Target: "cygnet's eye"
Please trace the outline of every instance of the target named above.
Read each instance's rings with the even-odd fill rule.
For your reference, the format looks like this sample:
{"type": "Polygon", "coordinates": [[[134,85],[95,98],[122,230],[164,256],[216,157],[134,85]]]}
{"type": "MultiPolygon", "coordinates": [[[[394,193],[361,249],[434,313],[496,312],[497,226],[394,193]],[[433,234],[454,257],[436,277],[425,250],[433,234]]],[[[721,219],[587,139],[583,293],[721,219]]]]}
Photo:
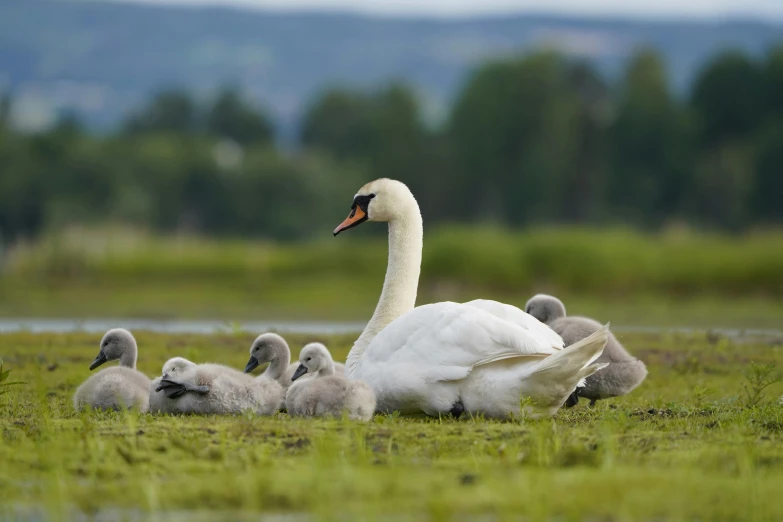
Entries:
{"type": "Polygon", "coordinates": [[[311,357],[309,357],[308,356],[307,361],[309,361],[313,358],[311,357]]]}

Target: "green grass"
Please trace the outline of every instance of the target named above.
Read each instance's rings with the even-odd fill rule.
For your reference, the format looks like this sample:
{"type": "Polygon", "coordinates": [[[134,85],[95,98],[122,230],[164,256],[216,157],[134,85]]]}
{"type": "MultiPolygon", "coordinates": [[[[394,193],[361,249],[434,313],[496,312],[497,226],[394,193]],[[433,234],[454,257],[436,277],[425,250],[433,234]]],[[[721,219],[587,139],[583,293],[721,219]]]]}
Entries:
{"type": "MultiPolygon", "coordinates": [[[[0,317],[179,317],[239,320],[254,319],[367,320],[377,302],[386,265],[387,245],[384,237],[353,234],[306,243],[290,244],[180,237],[160,238],[133,231],[115,229],[97,232],[74,230],[27,245],[16,245],[6,253],[0,276],[0,317]]],[[[713,236],[688,232],[647,235],[616,229],[546,229],[527,232],[513,232],[492,228],[427,228],[418,303],[487,297],[522,306],[533,293],[545,291],[562,297],[570,309],[621,325],[779,328],[783,310],[783,232],[767,232],[738,237],[713,236]]],[[[378,232],[384,232],[383,225],[369,224],[378,232]]]]}
{"type": "MultiPolygon", "coordinates": [[[[314,519],[348,520],[467,520],[478,514],[490,515],[487,520],[640,521],[783,521],[780,486],[783,481],[783,406],[777,402],[783,390],[780,381],[764,389],[757,402],[754,398],[754,378],[770,365],[783,370],[783,340],[741,343],[702,334],[632,334],[619,336],[629,350],[647,362],[651,375],[631,396],[604,401],[591,410],[584,402],[545,421],[497,422],[478,418],[434,419],[378,415],[369,423],[247,416],[223,417],[137,415],[131,412],[75,414],[70,399],[77,385],[90,374],[87,367],[97,352],[100,334],[41,335],[22,333],[0,335],[0,351],[11,379],[27,383],[10,387],[0,402],[0,519],[11,513],[41,514],[44,519],[72,519],[76,512],[120,519],[236,520],[259,513],[308,514],[314,519]]],[[[176,336],[136,332],[140,347],[140,371],[156,375],[165,359],[175,355],[243,367],[252,336],[232,333],[210,336],[176,336]]],[[[322,337],[338,360],[344,360],[353,336],[322,337]]],[[[313,338],[293,335],[287,337],[295,352],[313,338]]]]}

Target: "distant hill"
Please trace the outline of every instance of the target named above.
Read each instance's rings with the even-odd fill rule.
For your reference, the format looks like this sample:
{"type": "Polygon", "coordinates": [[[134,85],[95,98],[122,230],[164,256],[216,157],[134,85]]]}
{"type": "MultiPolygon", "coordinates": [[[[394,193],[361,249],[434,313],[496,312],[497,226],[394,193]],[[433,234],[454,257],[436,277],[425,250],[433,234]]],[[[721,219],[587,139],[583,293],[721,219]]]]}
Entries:
{"type": "Polygon", "coordinates": [[[616,75],[634,47],[648,45],[658,48],[668,60],[674,88],[685,88],[704,59],[722,48],[737,47],[756,54],[783,40],[783,26],[754,21],[698,22],[648,22],[544,16],[521,16],[456,20],[368,18],[354,15],[317,13],[273,13],[222,8],[184,8],[85,1],[23,0],[0,0],[0,85],[12,88],[21,110],[43,122],[49,116],[46,105],[57,109],[71,106],[97,126],[110,125],[152,91],[165,86],[182,86],[204,95],[223,83],[240,85],[273,112],[285,130],[290,128],[315,92],[328,85],[371,86],[395,77],[407,80],[419,90],[429,116],[440,116],[472,66],[489,57],[527,51],[550,44],[571,55],[589,58],[608,75],[616,75]]]}

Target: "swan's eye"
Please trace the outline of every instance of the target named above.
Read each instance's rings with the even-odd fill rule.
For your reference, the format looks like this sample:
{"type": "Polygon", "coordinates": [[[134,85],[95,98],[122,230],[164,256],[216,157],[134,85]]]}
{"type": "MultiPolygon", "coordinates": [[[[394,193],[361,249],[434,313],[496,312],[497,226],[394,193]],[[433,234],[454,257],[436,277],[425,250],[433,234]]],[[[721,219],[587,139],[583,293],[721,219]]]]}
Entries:
{"type": "Polygon", "coordinates": [[[308,356],[307,361],[309,361],[313,358],[311,357],[309,357],[308,356]]]}
{"type": "Polygon", "coordinates": [[[358,206],[362,211],[366,213],[370,202],[375,196],[375,194],[365,195],[356,196],[353,202],[351,207],[352,211],[349,218],[354,216],[358,206]]]}

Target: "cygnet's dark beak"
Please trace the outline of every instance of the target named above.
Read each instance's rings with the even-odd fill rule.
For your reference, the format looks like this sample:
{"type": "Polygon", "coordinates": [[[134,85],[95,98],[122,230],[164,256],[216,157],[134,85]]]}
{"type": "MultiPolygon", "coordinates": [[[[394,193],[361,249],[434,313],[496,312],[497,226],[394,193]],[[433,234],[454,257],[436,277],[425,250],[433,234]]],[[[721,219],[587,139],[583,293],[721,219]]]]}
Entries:
{"type": "Polygon", "coordinates": [[[253,371],[260,364],[257,358],[253,356],[251,356],[244,370],[244,373],[249,373],[253,371]]]}
{"type": "Polygon", "coordinates": [[[101,350],[98,355],[91,364],[89,368],[90,370],[91,371],[100,366],[108,361],[108,359],[103,350],[101,350]]]}
{"type": "Polygon", "coordinates": [[[303,375],[307,373],[308,369],[302,364],[301,363],[294,373],[292,377],[292,381],[296,380],[303,375]]]}

